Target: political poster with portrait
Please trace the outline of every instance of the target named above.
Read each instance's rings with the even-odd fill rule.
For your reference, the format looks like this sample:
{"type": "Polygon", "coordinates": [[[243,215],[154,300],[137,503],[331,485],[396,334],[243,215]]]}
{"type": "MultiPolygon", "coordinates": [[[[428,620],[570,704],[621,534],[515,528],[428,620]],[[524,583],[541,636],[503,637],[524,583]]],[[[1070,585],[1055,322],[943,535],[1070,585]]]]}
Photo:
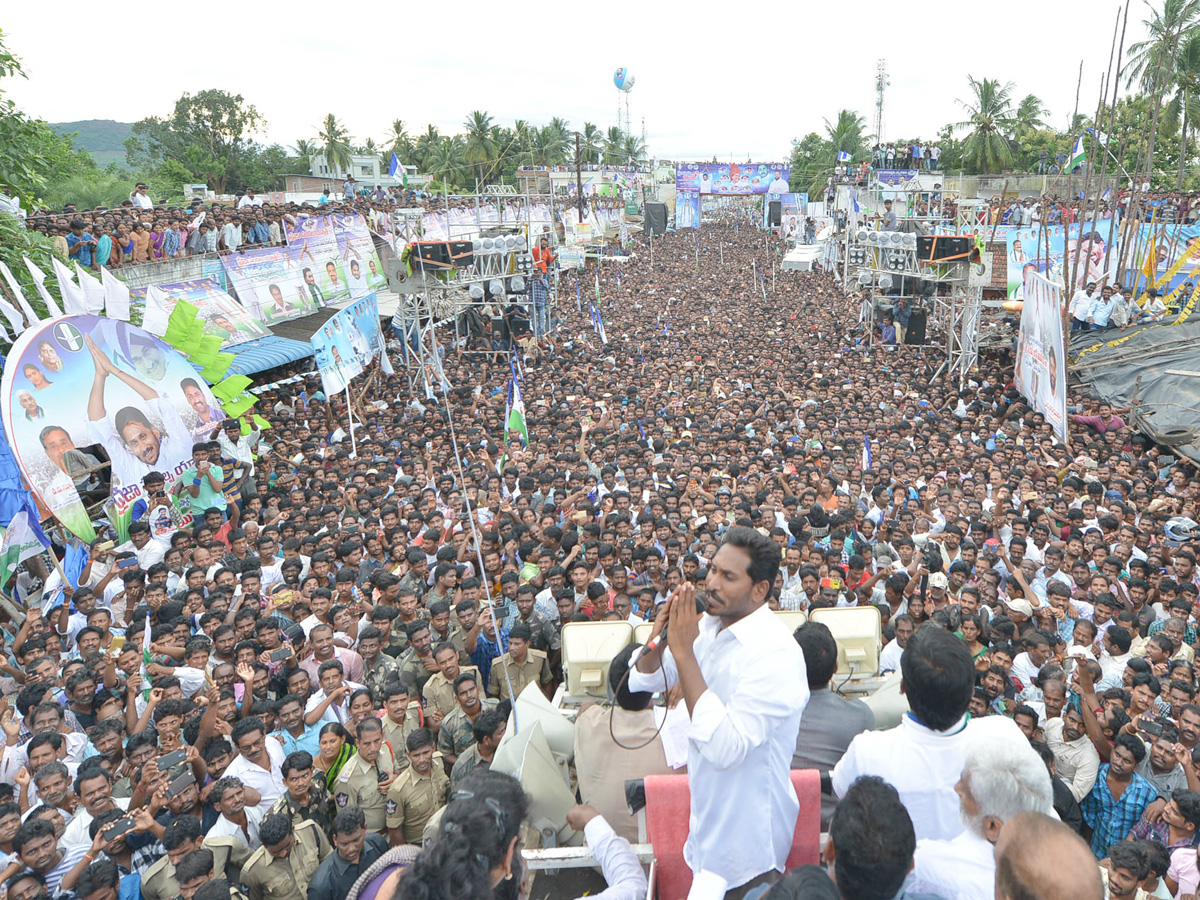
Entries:
{"type": "Polygon", "coordinates": [[[754,163],[679,163],[676,169],[676,193],[723,194],[736,195],[765,194],[778,195],[788,193],[790,169],[789,164],[777,163],[758,164],[754,163]]]}
{"type": "Polygon", "coordinates": [[[308,250],[295,247],[276,247],[226,254],[222,257],[229,281],[241,303],[251,316],[268,326],[273,324],[313,313],[323,306],[349,297],[349,291],[336,260],[329,260],[323,265],[308,250]]]}
{"type": "Polygon", "coordinates": [[[377,253],[371,233],[366,221],[362,215],[355,213],[333,215],[338,251],[343,265],[351,299],[360,299],[373,292],[377,292],[386,288],[387,280],[377,253]]]}
{"type": "Polygon", "coordinates": [[[1062,287],[1036,272],[1028,272],[1023,290],[1024,298],[1015,364],[1015,383],[1022,394],[1036,411],[1041,412],[1059,439],[1065,442],[1067,438],[1066,385],[1066,360],[1062,326],[1062,287]]]}
{"type": "Polygon", "coordinates": [[[676,198],[676,220],[675,225],[676,229],[699,228],[701,218],[700,201],[701,195],[677,193],[676,198]]]}
{"type": "Polygon", "coordinates": [[[997,234],[1003,236],[1007,249],[1007,294],[1010,299],[1022,299],[1026,272],[1037,272],[1065,285],[1075,267],[1075,256],[1081,254],[1076,279],[1078,285],[1084,286],[1089,282],[1098,282],[1107,271],[1114,279],[1119,261],[1116,248],[1121,238],[1120,222],[1106,219],[1095,222],[1075,223],[1068,228],[1062,225],[1014,228],[1010,226],[997,226],[997,234]]]}
{"type": "Polygon", "coordinates": [[[284,221],[283,228],[286,242],[289,247],[306,248],[315,256],[329,256],[337,254],[337,240],[334,217],[322,215],[301,216],[293,221],[284,221]]]}
{"type": "Polygon", "coordinates": [[[88,541],[95,537],[86,506],[111,501],[107,513],[120,533],[127,526],[134,504],[143,497],[142,479],[151,471],[163,474],[167,493],[193,465],[192,444],[209,439],[225,416],[218,402],[187,360],[162,340],[129,323],[97,316],[68,316],[34,324],[13,343],[0,386],[0,411],[17,462],[44,515],[53,515],[72,533],[88,541]]]}
{"type": "Polygon", "coordinates": [[[324,391],[328,397],[345,390],[348,384],[368,367],[377,353],[384,350],[384,341],[380,326],[377,298],[374,292],[339,311],[314,334],[311,340],[314,351],[315,361],[321,376],[324,391]]]}
{"type": "MultiPolygon", "coordinates": [[[[204,322],[204,334],[221,336],[223,348],[266,336],[271,333],[266,327],[222,288],[215,280],[205,278],[184,282],[163,284],[157,286],[164,296],[162,301],[166,314],[170,315],[179,301],[183,300],[197,307],[199,318],[204,322]]],[[[147,288],[130,289],[131,298],[144,301],[147,288]]]]}

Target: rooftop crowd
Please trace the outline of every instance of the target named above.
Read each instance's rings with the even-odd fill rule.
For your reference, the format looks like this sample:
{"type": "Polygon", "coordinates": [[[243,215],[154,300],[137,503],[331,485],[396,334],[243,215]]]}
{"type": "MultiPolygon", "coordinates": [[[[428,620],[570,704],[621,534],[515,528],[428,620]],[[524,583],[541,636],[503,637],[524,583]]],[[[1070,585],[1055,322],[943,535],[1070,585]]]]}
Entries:
{"type": "MultiPolygon", "coordinates": [[[[318,376],[262,393],[258,409],[272,428],[247,433],[233,420],[203,450],[220,484],[186,529],[147,509],[115,548],[100,537],[70,602],[42,617],[34,610],[6,641],[0,770],[0,876],[10,900],[73,895],[81,900],[226,900],[233,885],[252,900],[340,900],[394,864],[409,867],[398,888],[407,897],[516,896],[523,871],[512,850],[529,802],[512,780],[488,771],[514,696],[535,683],[550,697],[562,679],[560,628],[574,620],[651,620],[681,584],[704,586],[719,543],[746,527],[776,544],[768,605],[785,610],[875,604],[885,625],[880,667],[904,672],[911,714],[893,731],[875,731],[872,710],[831,690],[837,650],[829,630],[812,622],[798,630],[809,690],[792,764],[832,775],[822,812],[830,874],[802,869],[771,890],[778,895],[872,898],[925,897],[1018,897],[1096,897],[1103,877],[1111,897],[1191,895],[1200,881],[1200,714],[1195,666],[1199,581],[1193,536],[1177,531],[1174,516],[1197,518],[1200,480],[1192,463],[1172,461],[1107,404],[1075,390],[1069,451],[1013,389],[1011,355],[985,357],[964,387],[935,374],[941,357],[928,347],[864,352],[858,305],[825,273],[779,274],[770,294],[756,276],[779,261],[771,239],[741,220],[656,239],[655,256],[604,264],[599,290],[608,343],[562,302],[563,326],[524,368],[529,445],[502,442],[509,364],[467,351],[444,360],[451,390],[434,400],[412,397],[404,375],[364,374],[355,408],[358,456],[351,458],[344,400],[318,400],[318,376]],[[152,662],[140,673],[148,610],[152,662]]],[[[669,771],[648,696],[617,679],[613,701],[579,713],[574,762],[582,806],[571,813],[620,897],[645,894],[626,842],[637,830],[622,801],[624,779],[669,771]]],[[[14,582],[34,602],[45,571],[32,561],[14,582]]],[[[216,220],[277,212],[258,207],[211,212],[216,220]]],[[[119,230],[127,210],[91,214],[119,230]]]]}

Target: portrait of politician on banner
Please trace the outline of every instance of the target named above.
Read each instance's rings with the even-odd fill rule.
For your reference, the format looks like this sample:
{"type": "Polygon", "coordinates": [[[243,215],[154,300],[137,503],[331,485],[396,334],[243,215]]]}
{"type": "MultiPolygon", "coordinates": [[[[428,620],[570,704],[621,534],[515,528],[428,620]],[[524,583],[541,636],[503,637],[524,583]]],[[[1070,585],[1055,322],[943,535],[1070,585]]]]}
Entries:
{"type": "Polygon", "coordinates": [[[373,293],[338,312],[315,333],[311,339],[316,363],[322,379],[323,389],[328,396],[344,391],[348,384],[368,367],[376,355],[385,348],[379,321],[377,297],[373,293]]]}
{"type": "Polygon", "coordinates": [[[215,438],[215,430],[226,417],[205,382],[179,353],[154,336],[126,322],[91,316],[72,316],[38,324],[20,336],[12,348],[0,387],[3,397],[2,413],[17,463],[44,511],[54,516],[71,532],[89,541],[95,535],[84,505],[112,499],[111,514],[119,521],[143,494],[142,480],[151,471],[163,474],[168,491],[192,463],[192,444],[215,438]]]}
{"type": "Polygon", "coordinates": [[[1065,441],[1067,428],[1066,397],[1066,362],[1062,326],[1062,293],[1060,287],[1033,271],[1028,271],[1024,285],[1024,302],[1019,333],[1014,377],[1017,387],[1035,410],[1042,413],[1058,438],[1065,441]]]}

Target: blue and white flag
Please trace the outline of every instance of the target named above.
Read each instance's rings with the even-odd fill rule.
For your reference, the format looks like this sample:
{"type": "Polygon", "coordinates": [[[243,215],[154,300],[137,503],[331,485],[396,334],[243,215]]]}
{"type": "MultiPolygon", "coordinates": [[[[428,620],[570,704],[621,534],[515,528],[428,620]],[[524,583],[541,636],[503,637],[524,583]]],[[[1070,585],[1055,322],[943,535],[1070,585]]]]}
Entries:
{"type": "Polygon", "coordinates": [[[862,454],[861,467],[864,471],[872,469],[872,454],[870,436],[864,436],[864,444],[862,454]]]}
{"type": "Polygon", "coordinates": [[[388,170],[388,175],[394,178],[399,168],[399,162],[396,153],[392,152],[388,170]]]}
{"type": "Polygon", "coordinates": [[[1102,201],[1107,201],[1110,199],[1111,193],[1110,189],[1106,188],[1101,196],[1102,201]]]}
{"type": "Polygon", "coordinates": [[[591,304],[590,310],[593,327],[595,331],[599,336],[603,344],[607,344],[607,339],[604,324],[600,313],[595,304],[591,304]]]}
{"type": "Polygon", "coordinates": [[[38,555],[50,547],[50,542],[42,530],[37,513],[27,495],[19,511],[12,518],[0,541],[0,578],[6,581],[23,561],[38,555]]]}
{"type": "Polygon", "coordinates": [[[849,152],[845,151],[839,151],[837,155],[837,160],[840,162],[846,162],[851,160],[852,156],[849,152]]]}

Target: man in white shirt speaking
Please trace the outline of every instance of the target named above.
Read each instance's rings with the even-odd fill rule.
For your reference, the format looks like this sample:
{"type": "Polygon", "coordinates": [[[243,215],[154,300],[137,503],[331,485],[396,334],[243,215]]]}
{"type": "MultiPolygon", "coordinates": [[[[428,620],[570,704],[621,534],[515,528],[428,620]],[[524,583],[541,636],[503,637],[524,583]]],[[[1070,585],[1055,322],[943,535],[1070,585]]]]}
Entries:
{"type": "Polygon", "coordinates": [[[678,682],[690,716],[688,763],[691,810],[684,858],[693,873],[692,896],[740,896],[750,887],[777,879],[790,850],[799,808],[789,771],[802,715],[809,693],[803,654],[785,624],[765,605],[781,563],[777,544],[751,528],[731,527],[708,569],[706,613],[697,611],[694,586],[689,583],[675,589],[656,619],[650,639],[629,670],[629,688],[635,691],[664,691],[678,682]],[[664,628],[670,650],[662,644],[664,628]]]}

